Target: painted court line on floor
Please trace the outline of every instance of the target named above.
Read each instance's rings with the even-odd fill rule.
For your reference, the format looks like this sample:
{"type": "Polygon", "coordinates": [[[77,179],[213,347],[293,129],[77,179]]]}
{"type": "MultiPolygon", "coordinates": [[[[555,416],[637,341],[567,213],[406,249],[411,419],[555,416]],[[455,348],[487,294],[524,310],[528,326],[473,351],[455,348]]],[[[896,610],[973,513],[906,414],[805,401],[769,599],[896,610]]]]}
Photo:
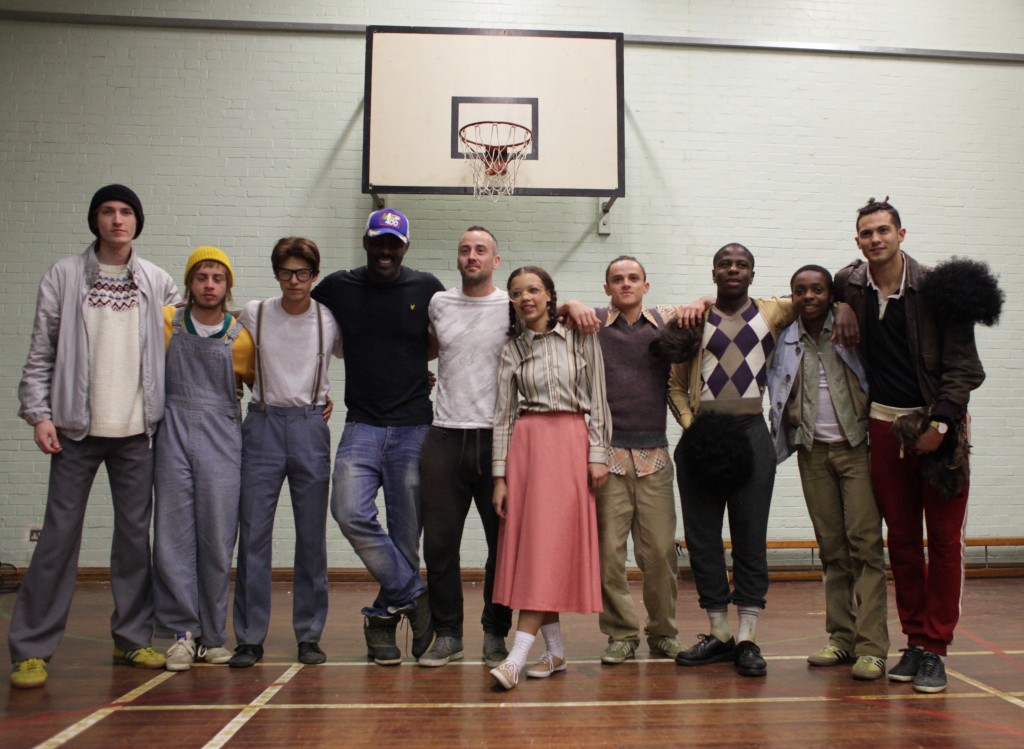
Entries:
{"type": "Polygon", "coordinates": [[[34,749],[54,749],[61,746],[79,735],[108,716],[123,709],[133,701],[174,676],[173,672],[164,671],[145,683],[114,700],[110,706],[98,710],[60,732],[46,741],[37,745],[34,749]]]}
{"type": "MultiPolygon", "coordinates": [[[[447,703],[443,702],[393,703],[287,703],[264,704],[260,706],[235,704],[171,705],[141,705],[125,707],[121,710],[136,712],[153,711],[240,711],[247,712],[293,710],[428,710],[445,709],[552,708],[576,707],[581,708],[675,706],[745,704],[777,704],[806,702],[829,703],[849,702],[850,697],[798,697],[719,698],[691,698],[652,700],[620,700],[517,702],[475,702],[447,703]]],[[[878,701],[935,700],[936,695],[911,693],[886,695],[866,695],[855,699],[878,701]]],[[[995,699],[998,695],[983,693],[967,693],[963,694],[944,694],[943,699],[995,699]]],[[[207,744],[208,749],[215,745],[207,744]]]]}
{"type": "Polygon", "coordinates": [[[243,726],[253,717],[303,668],[303,664],[294,664],[228,723],[224,728],[205,745],[204,749],[219,749],[232,739],[243,726]]]}
{"type": "Polygon", "coordinates": [[[947,674],[963,681],[968,684],[1006,701],[1020,708],[1024,708],[1024,700],[1019,699],[1010,693],[1003,691],[951,669],[947,669],[947,674]]]}
{"type": "MultiPolygon", "coordinates": [[[[356,667],[381,668],[374,663],[360,658],[329,661],[316,666],[317,668],[334,667],[356,667]]],[[[1002,650],[998,652],[986,650],[964,651],[950,653],[946,658],[985,656],[1005,654],[1024,656],[1024,650],[1002,650]]],[[[644,664],[665,664],[674,662],[669,658],[636,657],[614,666],[617,667],[644,664]]],[[[282,668],[294,662],[285,660],[279,661],[265,659],[254,665],[254,669],[271,667],[282,668]]],[[[807,660],[805,655],[763,655],[767,661],[792,661],[807,660]]],[[[462,659],[464,660],[450,662],[444,667],[477,667],[485,665],[482,660],[462,659]]],[[[570,657],[569,663],[591,664],[601,663],[600,656],[585,656],[581,657],[570,657]]],[[[404,660],[400,666],[418,666],[414,660],[404,660]]],[[[221,668],[224,666],[211,664],[196,664],[202,668],[221,668]]],[[[896,658],[899,654],[898,652],[890,656],[896,658]]]]}

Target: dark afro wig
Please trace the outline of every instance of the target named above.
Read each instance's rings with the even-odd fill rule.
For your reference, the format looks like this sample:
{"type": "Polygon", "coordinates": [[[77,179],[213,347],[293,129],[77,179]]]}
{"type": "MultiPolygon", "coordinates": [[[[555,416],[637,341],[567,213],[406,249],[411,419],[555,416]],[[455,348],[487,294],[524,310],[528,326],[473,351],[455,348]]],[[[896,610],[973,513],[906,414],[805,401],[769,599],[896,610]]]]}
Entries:
{"type": "Polygon", "coordinates": [[[745,484],[754,471],[754,452],[738,417],[714,412],[705,412],[698,415],[690,427],[685,430],[675,453],[676,461],[691,479],[697,492],[703,495],[716,494],[729,496],[745,484]]]}
{"type": "Polygon", "coordinates": [[[992,275],[986,263],[959,257],[954,257],[940,263],[926,274],[919,287],[920,293],[940,326],[961,323],[979,323],[991,327],[998,322],[1005,297],[1004,293],[999,287],[997,278],[992,275]]]}
{"type": "Polygon", "coordinates": [[[687,362],[698,354],[702,340],[704,331],[704,323],[692,328],[681,328],[673,322],[664,326],[659,336],[650,342],[649,349],[650,355],[656,359],[666,361],[671,364],[687,362]]]}

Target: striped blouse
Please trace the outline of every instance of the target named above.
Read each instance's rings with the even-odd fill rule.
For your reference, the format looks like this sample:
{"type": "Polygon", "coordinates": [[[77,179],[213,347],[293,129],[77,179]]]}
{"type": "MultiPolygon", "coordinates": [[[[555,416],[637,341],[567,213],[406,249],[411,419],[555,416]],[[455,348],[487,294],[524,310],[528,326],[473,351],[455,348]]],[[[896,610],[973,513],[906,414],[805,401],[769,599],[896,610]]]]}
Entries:
{"type": "Polygon", "coordinates": [[[612,428],[610,411],[607,403],[603,358],[597,336],[581,334],[558,323],[552,330],[542,334],[527,330],[507,343],[501,352],[494,417],[492,469],[495,477],[504,477],[509,443],[515,419],[523,413],[567,412],[588,414],[589,452],[588,463],[607,463],[612,428]]]}

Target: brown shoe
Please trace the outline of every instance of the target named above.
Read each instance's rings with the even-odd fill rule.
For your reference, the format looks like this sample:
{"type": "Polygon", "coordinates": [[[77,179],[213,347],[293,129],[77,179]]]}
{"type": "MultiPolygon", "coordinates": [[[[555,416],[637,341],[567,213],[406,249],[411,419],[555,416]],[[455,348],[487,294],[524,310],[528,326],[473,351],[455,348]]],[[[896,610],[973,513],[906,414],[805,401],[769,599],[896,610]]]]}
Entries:
{"type": "Polygon", "coordinates": [[[491,670],[490,673],[495,679],[504,689],[509,690],[513,689],[518,684],[519,676],[519,668],[515,663],[510,660],[505,660],[497,667],[491,670]]]}
{"type": "Polygon", "coordinates": [[[552,653],[545,651],[541,656],[539,661],[529,667],[526,673],[528,677],[537,678],[547,678],[556,673],[565,671],[567,667],[565,659],[553,655],[552,653]]]}

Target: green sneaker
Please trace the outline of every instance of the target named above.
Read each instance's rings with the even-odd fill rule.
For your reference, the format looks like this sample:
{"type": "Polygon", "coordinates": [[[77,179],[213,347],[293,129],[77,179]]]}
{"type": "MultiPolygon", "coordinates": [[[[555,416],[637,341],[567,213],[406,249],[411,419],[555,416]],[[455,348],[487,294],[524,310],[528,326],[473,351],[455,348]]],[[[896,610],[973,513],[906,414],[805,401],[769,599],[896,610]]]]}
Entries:
{"type": "Polygon", "coordinates": [[[11,686],[15,688],[26,689],[42,687],[47,679],[46,663],[43,659],[35,658],[15,662],[10,679],[11,686]]]}
{"type": "Polygon", "coordinates": [[[863,655],[858,657],[852,668],[852,677],[857,680],[876,680],[881,678],[885,675],[886,667],[886,663],[884,659],[878,657],[867,655],[863,655]]]}
{"type": "Polygon", "coordinates": [[[166,664],[166,658],[151,647],[136,648],[123,650],[115,646],[113,652],[113,658],[115,662],[130,665],[136,668],[147,669],[163,669],[166,664]]]}
{"type": "Polygon", "coordinates": [[[634,658],[637,643],[625,640],[612,640],[600,657],[603,664],[619,664],[630,658],[634,658]]]}
{"type": "Polygon", "coordinates": [[[674,659],[677,654],[683,649],[681,645],[675,637],[659,637],[655,638],[649,638],[648,642],[652,657],[665,658],[674,659]]]}
{"type": "Polygon", "coordinates": [[[822,649],[807,657],[807,662],[814,666],[833,666],[851,663],[856,659],[845,650],[830,643],[822,649]]]}

